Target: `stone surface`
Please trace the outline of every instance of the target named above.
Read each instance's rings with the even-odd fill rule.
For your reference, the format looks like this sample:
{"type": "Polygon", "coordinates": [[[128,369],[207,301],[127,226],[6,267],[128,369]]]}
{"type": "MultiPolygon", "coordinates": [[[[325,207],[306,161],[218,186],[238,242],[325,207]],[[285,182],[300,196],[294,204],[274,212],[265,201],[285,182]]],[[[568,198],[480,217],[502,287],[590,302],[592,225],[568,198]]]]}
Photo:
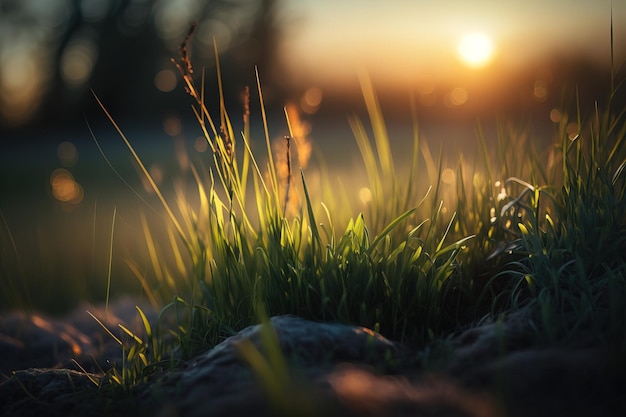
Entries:
{"type": "MultiPolygon", "coordinates": [[[[10,375],[11,371],[33,368],[64,368],[80,370],[73,359],[89,372],[95,372],[110,368],[110,363],[120,363],[122,350],[119,345],[87,312],[92,313],[115,334],[122,337],[117,324],[123,324],[132,331],[141,336],[144,332],[136,308],[136,300],[126,297],[115,301],[105,309],[105,306],[82,305],[67,317],[54,318],[35,313],[15,312],[3,314],[0,318],[0,375],[10,375]]],[[[150,308],[142,305],[142,310],[154,319],[156,313],[150,308]]]]}
{"type": "Polygon", "coordinates": [[[409,352],[403,347],[366,328],[338,324],[316,323],[292,316],[281,316],[270,319],[271,327],[253,326],[228,339],[212,350],[188,362],[178,369],[156,377],[152,383],[138,389],[139,402],[147,404],[159,415],[214,416],[246,415],[265,416],[275,415],[374,416],[386,415],[459,416],[493,417],[501,415],[496,404],[485,394],[477,394],[464,389],[445,376],[421,378],[412,382],[402,364],[409,352]],[[270,360],[274,349],[278,349],[285,362],[285,371],[270,360]],[[275,336],[274,343],[262,340],[264,330],[275,336]],[[260,360],[256,373],[251,370],[251,362],[255,359],[260,360]],[[270,369],[266,375],[262,373],[263,363],[270,369]]]}
{"type": "MultiPolygon", "coordinates": [[[[414,352],[363,327],[311,322],[292,316],[272,317],[270,326],[252,326],[227,339],[213,349],[171,369],[159,371],[146,383],[138,386],[130,393],[106,385],[96,386],[99,376],[62,369],[30,369],[8,374],[0,384],[0,415],[43,415],[188,416],[428,416],[485,417],[626,416],[626,362],[600,346],[569,350],[556,348],[538,349],[532,345],[532,327],[527,317],[520,313],[503,321],[460,332],[448,345],[451,349],[442,365],[428,372],[421,370],[419,358],[424,358],[424,352],[414,352]]],[[[82,354],[95,352],[99,361],[112,357],[97,326],[91,327],[73,315],[66,322],[40,318],[41,322],[24,314],[3,318],[3,329],[16,329],[14,320],[28,324],[18,333],[4,331],[0,346],[3,367],[8,365],[8,357],[18,358],[9,366],[63,366],[77,346],[82,354]],[[46,330],[41,338],[30,326],[46,330]]],[[[110,310],[129,320],[134,310],[132,304],[110,310]]]]}
{"type": "Polygon", "coordinates": [[[30,369],[15,372],[11,378],[0,385],[0,415],[5,416],[77,416],[93,410],[91,400],[96,396],[97,388],[93,381],[97,381],[97,376],[77,372],[72,370],[30,369]]]}

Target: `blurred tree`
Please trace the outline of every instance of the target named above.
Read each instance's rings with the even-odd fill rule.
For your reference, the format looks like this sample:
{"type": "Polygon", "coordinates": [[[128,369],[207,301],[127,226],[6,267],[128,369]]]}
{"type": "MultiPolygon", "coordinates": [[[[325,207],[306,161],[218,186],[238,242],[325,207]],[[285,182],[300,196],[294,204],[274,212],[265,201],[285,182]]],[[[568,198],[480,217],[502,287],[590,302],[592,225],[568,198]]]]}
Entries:
{"type": "Polygon", "coordinates": [[[183,98],[182,88],[175,88],[178,75],[169,59],[178,55],[178,48],[192,21],[198,22],[198,31],[191,45],[194,65],[198,68],[214,66],[213,39],[218,42],[223,72],[229,75],[225,83],[244,73],[250,75],[255,64],[270,73],[278,61],[277,50],[280,34],[276,10],[278,0],[2,0],[0,4],[0,130],[37,125],[66,124],[78,120],[90,99],[90,89],[96,91],[112,110],[130,117],[148,115],[160,106],[183,98]]]}

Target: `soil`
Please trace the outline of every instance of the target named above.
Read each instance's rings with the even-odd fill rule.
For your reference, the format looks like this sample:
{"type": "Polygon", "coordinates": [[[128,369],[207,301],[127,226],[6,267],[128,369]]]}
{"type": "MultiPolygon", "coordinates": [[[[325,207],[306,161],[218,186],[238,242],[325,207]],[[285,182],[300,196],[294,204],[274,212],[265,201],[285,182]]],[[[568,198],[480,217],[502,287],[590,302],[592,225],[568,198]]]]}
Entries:
{"type": "MultiPolygon", "coordinates": [[[[85,310],[90,311],[112,330],[122,323],[141,337],[142,327],[135,309],[135,300],[124,298],[105,309],[101,306],[84,306],[66,317],[54,318],[20,312],[4,314],[0,319],[0,416],[107,416],[274,416],[469,416],[473,417],[526,416],[626,416],[626,361],[601,342],[566,348],[555,346],[536,347],[531,319],[523,311],[502,321],[462,331],[440,343],[415,351],[362,327],[331,323],[316,323],[293,316],[272,317],[270,330],[260,325],[250,327],[190,360],[153,373],[146,382],[126,390],[107,381],[103,371],[121,362],[122,351],[117,343],[85,310]]],[[[156,316],[148,307],[141,307],[153,320],[156,316]]]]}

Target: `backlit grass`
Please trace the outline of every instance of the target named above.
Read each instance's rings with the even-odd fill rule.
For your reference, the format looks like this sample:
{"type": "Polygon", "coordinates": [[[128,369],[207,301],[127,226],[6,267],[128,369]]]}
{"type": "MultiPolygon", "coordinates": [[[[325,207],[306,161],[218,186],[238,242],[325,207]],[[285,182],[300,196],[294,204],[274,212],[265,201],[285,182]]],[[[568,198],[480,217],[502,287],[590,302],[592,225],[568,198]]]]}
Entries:
{"type": "Polygon", "coordinates": [[[625,171],[626,163],[624,109],[612,108],[617,86],[602,109],[598,104],[589,112],[576,102],[573,121],[565,112],[554,131],[553,143],[539,147],[525,128],[500,125],[497,138],[486,138],[479,125],[476,136],[481,155],[472,162],[458,160],[455,189],[444,185],[442,155],[434,159],[415,122],[409,176],[395,168],[383,116],[374,89],[365,75],[361,79],[369,121],[353,116],[349,120],[363,160],[373,199],[365,212],[352,212],[336,197],[342,191],[326,179],[319,194],[310,193],[306,172],[295,170],[291,155],[298,138],[288,111],[284,113],[291,133],[277,154],[270,138],[259,75],[257,85],[266,153],[262,158],[252,152],[249,119],[250,105],[247,91],[242,132],[235,132],[220,88],[218,116],[211,115],[205,105],[204,80],[198,88],[184,47],[178,65],[193,101],[195,114],[214,159],[189,169],[196,185],[192,193],[183,186],[175,187],[174,197],[167,197],[152,178],[132,146],[101,102],[103,109],[120,134],[161,203],[167,223],[166,241],[154,239],[154,225],[143,215],[141,225],[152,266],[147,273],[136,262],[128,264],[153,303],[162,309],[159,322],[146,325],[147,341],[134,337],[121,370],[113,371],[118,382],[136,382],[168,358],[175,348],[179,358],[188,357],[268,315],[295,314],[308,319],[349,323],[370,327],[391,338],[420,348],[454,330],[482,320],[526,308],[533,312],[538,344],[603,342],[626,352],[624,256],[626,252],[625,171]],[[571,133],[572,120],[578,128],[571,133]]]}
{"type": "MultiPolygon", "coordinates": [[[[499,123],[496,137],[487,137],[477,122],[477,154],[471,161],[460,157],[453,172],[444,168],[445,149],[431,150],[420,134],[418,118],[414,111],[412,140],[407,145],[408,169],[401,169],[394,158],[383,113],[367,74],[359,76],[368,118],[348,117],[367,178],[367,204],[357,211],[344,196],[345,190],[323,170],[312,182],[306,167],[310,153],[296,113],[286,107],[284,120],[290,135],[272,142],[259,73],[254,93],[246,89],[240,132],[226,108],[218,70],[218,97],[205,97],[204,77],[195,78],[184,42],[178,64],[193,105],[193,111],[212,155],[208,159],[190,164],[183,180],[172,179],[173,187],[160,186],[133,145],[98,98],[101,107],[114,126],[155,197],[143,201],[153,205],[130,220],[127,214],[97,214],[107,218],[107,230],[99,234],[98,258],[107,259],[98,284],[107,295],[119,285],[119,270],[111,267],[114,240],[122,233],[139,230],[148,261],[127,256],[127,269],[160,315],[152,324],[138,308],[146,332],[141,338],[122,326],[108,331],[124,352],[122,363],[114,364],[108,376],[126,388],[146,379],[155,369],[166,368],[220,342],[224,338],[271,315],[293,314],[312,320],[340,322],[365,326],[419,350],[448,336],[451,332],[527,308],[532,318],[538,345],[606,345],[626,354],[626,284],[625,280],[626,222],[626,109],[614,105],[621,86],[614,82],[605,103],[566,103],[549,143],[540,143],[528,127],[499,123]],[[261,113],[263,136],[255,136],[249,118],[252,110],[261,113]],[[219,103],[219,114],[210,114],[206,102],[219,103]]],[[[54,257],[38,266],[25,260],[4,215],[0,227],[0,278],[3,297],[25,305],[31,301],[27,283],[18,281],[28,268],[49,269],[54,257]]],[[[280,357],[261,358],[252,346],[243,345],[241,353],[270,388],[287,378],[280,357]],[[283,374],[265,373],[272,366],[283,374]]],[[[267,345],[275,343],[266,329],[267,345]]],[[[87,267],[98,270],[90,259],[87,267]]]]}

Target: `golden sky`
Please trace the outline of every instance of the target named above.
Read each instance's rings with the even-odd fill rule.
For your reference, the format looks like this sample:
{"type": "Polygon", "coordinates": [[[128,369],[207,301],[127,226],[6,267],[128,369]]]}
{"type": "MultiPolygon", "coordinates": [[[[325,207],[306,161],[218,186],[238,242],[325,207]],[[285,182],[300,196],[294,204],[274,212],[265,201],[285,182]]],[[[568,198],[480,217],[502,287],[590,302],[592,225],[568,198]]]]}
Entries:
{"type": "Polygon", "coordinates": [[[373,76],[399,85],[427,83],[467,76],[503,74],[516,70],[534,60],[540,60],[554,52],[573,53],[580,51],[595,59],[610,63],[610,27],[612,6],[618,62],[626,58],[621,51],[626,51],[626,1],[594,0],[548,0],[500,1],[482,0],[475,1],[452,0],[427,1],[413,0],[319,0],[313,1],[293,0],[283,2],[283,17],[290,21],[284,48],[286,59],[296,79],[322,83],[340,83],[355,79],[359,69],[366,69],[373,76]],[[462,60],[458,50],[462,39],[469,34],[479,34],[490,42],[492,51],[484,65],[472,67],[462,60]]]}

